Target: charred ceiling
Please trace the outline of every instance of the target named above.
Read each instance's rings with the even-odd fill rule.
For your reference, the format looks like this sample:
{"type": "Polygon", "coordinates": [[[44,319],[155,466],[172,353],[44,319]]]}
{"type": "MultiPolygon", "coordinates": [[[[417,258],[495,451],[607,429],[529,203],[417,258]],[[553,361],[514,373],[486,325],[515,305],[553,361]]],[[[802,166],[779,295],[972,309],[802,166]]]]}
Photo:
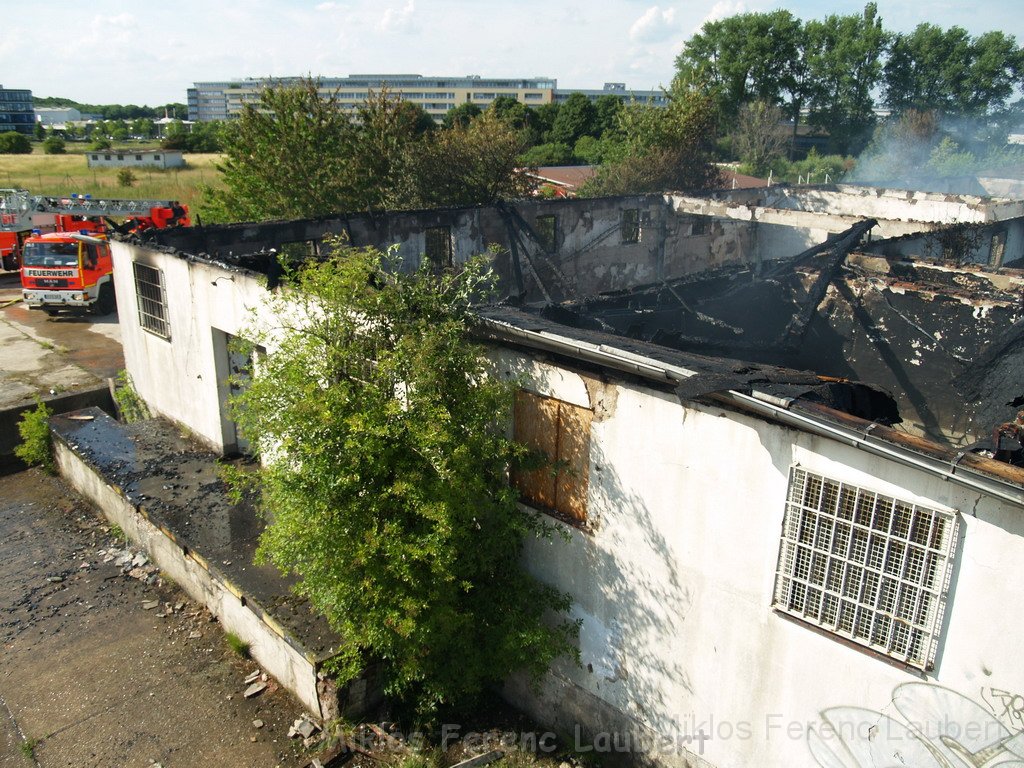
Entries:
{"type": "Polygon", "coordinates": [[[993,426],[1012,420],[1024,393],[1024,327],[1020,322],[1023,279],[1013,271],[987,272],[938,263],[883,258],[853,252],[872,222],[867,221],[796,257],[756,269],[730,269],[685,280],[548,307],[543,311],[550,318],[585,328],[598,329],[687,351],[810,370],[822,375],[870,382],[894,394],[907,429],[950,446],[967,446],[990,437],[993,426]]]}

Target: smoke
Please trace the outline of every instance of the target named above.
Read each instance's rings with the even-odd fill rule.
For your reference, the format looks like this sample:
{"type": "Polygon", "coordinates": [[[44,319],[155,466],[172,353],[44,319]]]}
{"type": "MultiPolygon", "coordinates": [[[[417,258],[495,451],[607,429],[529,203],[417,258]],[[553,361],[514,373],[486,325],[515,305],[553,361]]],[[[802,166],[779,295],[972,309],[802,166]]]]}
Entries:
{"type": "Polygon", "coordinates": [[[966,194],[1024,199],[1024,146],[1008,144],[1006,123],[940,116],[934,111],[925,112],[909,110],[898,118],[891,118],[878,127],[871,142],[857,160],[845,181],[880,187],[909,189],[939,193],[966,194]]]}

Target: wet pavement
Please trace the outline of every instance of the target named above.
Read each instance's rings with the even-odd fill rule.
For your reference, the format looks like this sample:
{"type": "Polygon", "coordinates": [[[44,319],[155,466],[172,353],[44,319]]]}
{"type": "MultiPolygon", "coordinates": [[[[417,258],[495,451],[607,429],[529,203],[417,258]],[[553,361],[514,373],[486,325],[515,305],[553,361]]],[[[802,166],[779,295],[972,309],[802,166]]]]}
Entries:
{"type": "Polygon", "coordinates": [[[294,581],[270,565],[254,565],[255,550],[265,523],[250,502],[233,503],[217,471],[219,457],[188,440],[166,421],[156,419],[127,425],[121,424],[95,408],[54,417],[51,423],[58,434],[110,484],[120,488],[132,503],[139,506],[153,523],[172,532],[176,540],[203,558],[209,565],[241,589],[248,600],[266,611],[297,640],[304,650],[321,659],[332,655],[340,640],[323,619],[290,591],[294,581]]]}
{"type": "Polygon", "coordinates": [[[130,577],[113,557],[126,548],[93,509],[66,488],[58,479],[33,470],[0,477],[0,728],[0,768],[31,765],[112,768],[199,766],[297,766],[306,763],[286,731],[303,710],[286,692],[273,684],[257,698],[244,699],[245,677],[257,667],[227,650],[218,622],[171,584],[163,584],[155,574],[130,577]]]}
{"type": "Polygon", "coordinates": [[[117,313],[104,316],[62,314],[52,318],[39,310],[28,310],[20,300],[21,292],[17,274],[0,273],[0,410],[31,398],[36,394],[43,396],[94,387],[125,368],[117,313]]]}

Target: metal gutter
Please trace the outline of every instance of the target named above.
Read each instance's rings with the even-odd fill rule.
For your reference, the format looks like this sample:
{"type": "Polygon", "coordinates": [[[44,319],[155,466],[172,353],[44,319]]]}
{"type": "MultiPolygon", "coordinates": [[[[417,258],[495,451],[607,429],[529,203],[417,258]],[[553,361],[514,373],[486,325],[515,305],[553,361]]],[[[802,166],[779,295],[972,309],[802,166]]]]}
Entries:
{"type": "MultiPolygon", "coordinates": [[[[809,433],[835,440],[870,454],[883,457],[912,468],[932,474],[957,485],[995,497],[1018,506],[1024,506],[1024,486],[984,474],[959,464],[962,454],[947,460],[928,456],[869,434],[875,425],[866,423],[863,430],[832,422],[792,408],[793,400],[756,392],[749,395],[730,390],[707,395],[710,399],[767,417],[809,433]]],[[[606,345],[596,345],[543,331],[531,331],[504,322],[478,315],[477,320],[481,328],[489,330],[483,337],[523,342],[527,346],[588,362],[664,384],[683,381],[699,374],[695,371],[665,363],[606,345]]]]}
{"type": "Polygon", "coordinates": [[[947,461],[925,455],[870,435],[867,430],[861,431],[839,424],[833,424],[792,409],[787,405],[777,404],[779,399],[757,392],[748,395],[732,391],[713,394],[714,399],[722,400],[813,434],[833,439],[864,451],[940,477],[944,480],[1003,500],[1024,507],[1024,487],[983,474],[958,464],[964,454],[958,454],[947,461]]]}

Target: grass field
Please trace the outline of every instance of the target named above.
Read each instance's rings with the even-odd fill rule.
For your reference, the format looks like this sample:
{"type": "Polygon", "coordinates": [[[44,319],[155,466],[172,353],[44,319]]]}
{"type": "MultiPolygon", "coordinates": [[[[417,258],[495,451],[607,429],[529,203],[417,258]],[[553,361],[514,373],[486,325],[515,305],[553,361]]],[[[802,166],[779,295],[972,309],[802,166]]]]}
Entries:
{"type": "Polygon", "coordinates": [[[90,194],[96,197],[171,199],[187,204],[194,210],[199,197],[199,188],[204,185],[214,187],[221,186],[220,174],[214,166],[222,156],[215,154],[185,154],[186,166],[178,169],[132,168],[137,180],[132,187],[120,186],[117,179],[118,168],[88,168],[84,153],[70,153],[63,155],[44,155],[37,149],[32,155],[0,155],[0,187],[26,189],[35,194],[65,196],[73,193],[90,194]]]}

